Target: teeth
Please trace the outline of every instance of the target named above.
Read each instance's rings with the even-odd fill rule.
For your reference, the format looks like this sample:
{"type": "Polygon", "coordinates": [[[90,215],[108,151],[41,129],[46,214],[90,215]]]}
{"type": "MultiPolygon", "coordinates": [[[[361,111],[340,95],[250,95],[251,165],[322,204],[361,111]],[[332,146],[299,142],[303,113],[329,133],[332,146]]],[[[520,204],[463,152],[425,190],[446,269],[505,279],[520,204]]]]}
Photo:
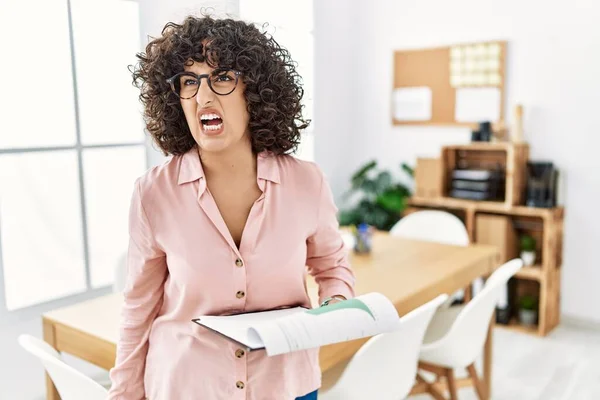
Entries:
{"type": "Polygon", "coordinates": [[[208,114],[204,114],[199,118],[204,121],[205,120],[211,120],[216,119],[221,117],[216,114],[212,113],[208,114]]]}
{"type": "Polygon", "coordinates": [[[223,124],[221,123],[217,125],[206,125],[204,126],[204,130],[211,131],[215,131],[221,129],[221,128],[223,124]]]}

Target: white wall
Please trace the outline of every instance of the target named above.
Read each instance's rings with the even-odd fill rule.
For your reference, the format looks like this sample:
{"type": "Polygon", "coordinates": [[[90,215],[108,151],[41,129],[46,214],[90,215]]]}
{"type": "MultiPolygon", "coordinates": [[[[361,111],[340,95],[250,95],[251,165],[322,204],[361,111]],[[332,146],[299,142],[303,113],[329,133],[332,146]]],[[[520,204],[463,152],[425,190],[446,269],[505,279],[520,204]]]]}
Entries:
{"type": "MultiPolygon", "coordinates": [[[[509,41],[507,95],[508,111],[516,101],[525,106],[525,137],[530,142],[532,160],[547,159],[553,161],[565,176],[566,191],[564,201],[566,208],[564,260],[562,287],[562,312],[571,316],[600,322],[600,263],[596,248],[600,239],[600,220],[596,205],[600,197],[600,159],[598,155],[600,118],[600,35],[598,25],[600,18],[600,2],[593,0],[564,1],[418,0],[379,0],[345,13],[360,26],[353,27],[338,17],[342,6],[338,1],[321,0],[317,9],[317,22],[321,21],[322,30],[317,38],[325,43],[321,48],[351,49],[352,54],[343,54],[336,67],[339,73],[337,86],[346,85],[343,93],[352,97],[336,103],[329,92],[323,91],[316,96],[317,108],[327,107],[327,121],[320,121],[319,128],[339,129],[337,133],[326,132],[332,139],[317,142],[317,160],[323,163],[329,150],[337,156],[341,151],[334,138],[343,136],[347,144],[345,148],[351,156],[347,166],[353,168],[369,158],[377,158],[386,166],[395,169],[402,160],[413,164],[418,156],[436,156],[442,144],[469,141],[469,131],[464,129],[442,128],[392,127],[390,120],[390,99],[392,83],[393,50],[497,39],[509,41]],[[352,122],[344,121],[349,109],[357,112],[352,122]],[[353,77],[348,71],[360,74],[353,77]]],[[[332,66],[330,57],[322,51],[317,53],[317,83],[332,66]]],[[[335,189],[339,189],[342,182],[336,182],[335,189]]]]}
{"type": "Polygon", "coordinates": [[[360,33],[357,29],[358,15],[356,10],[360,8],[360,2],[356,0],[331,0],[325,1],[315,0],[314,5],[315,18],[314,38],[315,47],[314,130],[314,154],[315,160],[323,170],[328,179],[333,191],[338,198],[343,191],[347,189],[347,183],[351,174],[352,165],[356,163],[354,153],[360,140],[357,127],[357,113],[360,102],[360,97],[352,83],[356,77],[358,52],[355,45],[360,33]]]}

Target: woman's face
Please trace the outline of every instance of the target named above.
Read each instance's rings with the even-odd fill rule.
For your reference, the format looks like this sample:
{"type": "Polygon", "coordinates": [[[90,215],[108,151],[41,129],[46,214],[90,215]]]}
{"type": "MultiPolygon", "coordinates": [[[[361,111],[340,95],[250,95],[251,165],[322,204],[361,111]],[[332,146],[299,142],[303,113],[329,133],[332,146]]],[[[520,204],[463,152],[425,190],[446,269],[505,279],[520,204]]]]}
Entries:
{"type": "MultiPolygon", "coordinates": [[[[249,115],[244,94],[245,85],[240,77],[234,91],[227,95],[218,95],[209,88],[207,79],[202,78],[196,96],[189,99],[181,99],[181,104],[190,130],[195,140],[203,152],[222,152],[246,141],[249,145],[250,141],[248,129],[249,115]]],[[[209,74],[215,70],[206,63],[194,62],[192,66],[184,65],[184,70],[200,75],[209,74]]]]}

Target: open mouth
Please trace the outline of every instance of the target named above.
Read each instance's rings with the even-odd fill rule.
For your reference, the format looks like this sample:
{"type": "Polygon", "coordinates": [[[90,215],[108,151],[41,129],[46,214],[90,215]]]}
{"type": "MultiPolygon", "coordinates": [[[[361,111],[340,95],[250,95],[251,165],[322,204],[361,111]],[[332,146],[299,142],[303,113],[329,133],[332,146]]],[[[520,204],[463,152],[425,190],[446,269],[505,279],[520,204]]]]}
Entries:
{"type": "Polygon", "coordinates": [[[214,113],[207,113],[209,114],[204,114],[200,117],[200,121],[204,130],[208,132],[220,130],[223,126],[223,122],[222,118],[218,115],[214,113]]]}

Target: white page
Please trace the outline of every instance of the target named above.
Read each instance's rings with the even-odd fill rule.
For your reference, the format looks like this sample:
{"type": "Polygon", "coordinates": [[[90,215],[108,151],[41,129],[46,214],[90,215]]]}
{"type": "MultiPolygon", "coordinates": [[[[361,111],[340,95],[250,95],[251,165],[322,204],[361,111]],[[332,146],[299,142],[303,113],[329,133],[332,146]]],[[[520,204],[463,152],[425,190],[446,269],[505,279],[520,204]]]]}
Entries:
{"type": "Polygon", "coordinates": [[[500,110],[501,100],[500,89],[496,87],[479,87],[475,88],[460,88],[456,89],[455,120],[458,122],[479,122],[488,121],[495,122],[499,120],[500,116],[500,110]]]}
{"type": "Polygon", "coordinates": [[[405,88],[398,88],[393,90],[393,114],[395,120],[402,121],[428,121],[431,119],[432,107],[432,95],[430,87],[407,87],[405,88]]]}
{"type": "Polygon", "coordinates": [[[344,302],[330,305],[332,311],[316,315],[310,313],[314,310],[304,312],[272,321],[254,324],[251,329],[251,338],[255,341],[262,340],[269,356],[341,342],[366,337],[393,330],[397,326],[399,319],[398,313],[392,303],[384,296],[378,293],[369,293],[344,302]],[[340,308],[351,305],[356,305],[357,300],[367,307],[368,311],[358,308],[340,308]]]}
{"type": "Polygon", "coordinates": [[[300,307],[293,308],[235,315],[223,316],[202,316],[198,318],[201,325],[226,335],[238,342],[245,345],[250,349],[256,349],[265,347],[262,340],[254,335],[249,335],[249,329],[252,325],[278,318],[283,317],[301,312],[306,311],[306,308],[300,307]]]}

